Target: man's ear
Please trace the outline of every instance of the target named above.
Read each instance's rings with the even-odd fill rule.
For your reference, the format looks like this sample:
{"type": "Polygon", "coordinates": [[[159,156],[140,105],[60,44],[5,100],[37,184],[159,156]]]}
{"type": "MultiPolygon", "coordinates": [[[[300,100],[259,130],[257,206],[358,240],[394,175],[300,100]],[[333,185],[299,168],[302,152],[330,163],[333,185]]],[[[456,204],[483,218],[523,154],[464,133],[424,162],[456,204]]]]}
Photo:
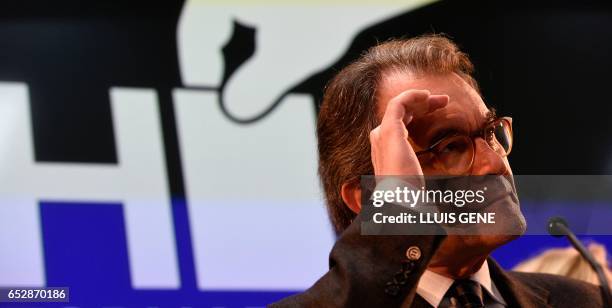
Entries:
{"type": "Polygon", "coordinates": [[[361,207],[361,197],[360,180],[349,181],[344,183],[341,188],[341,196],[344,202],[355,214],[359,214],[361,207]]]}

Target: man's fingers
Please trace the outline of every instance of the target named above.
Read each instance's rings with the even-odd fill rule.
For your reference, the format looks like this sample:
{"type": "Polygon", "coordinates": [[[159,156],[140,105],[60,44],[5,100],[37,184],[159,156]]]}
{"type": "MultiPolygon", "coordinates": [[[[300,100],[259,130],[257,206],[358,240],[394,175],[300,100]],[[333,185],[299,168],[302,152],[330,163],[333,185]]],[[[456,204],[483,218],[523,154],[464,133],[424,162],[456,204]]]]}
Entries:
{"type": "Polygon", "coordinates": [[[385,113],[382,120],[383,122],[392,121],[405,120],[408,113],[418,117],[438,109],[445,107],[449,101],[449,95],[431,95],[428,90],[407,90],[390,100],[387,105],[385,113]]]}
{"type": "Polygon", "coordinates": [[[402,92],[387,103],[385,113],[381,122],[384,131],[404,134],[405,126],[407,126],[414,117],[419,117],[444,107],[449,103],[449,95],[431,95],[429,90],[413,90],[415,89],[402,92]]]}
{"type": "Polygon", "coordinates": [[[370,136],[372,159],[375,175],[382,175],[422,174],[422,170],[417,158],[412,147],[407,139],[408,133],[406,126],[411,121],[413,117],[430,112],[429,109],[433,110],[441,108],[447,104],[448,97],[443,95],[437,95],[432,97],[430,92],[426,90],[409,90],[403,92],[392,99],[387,103],[381,124],[370,132],[370,136]]]}
{"type": "MultiPolygon", "coordinates": [[[[422,107],[417,106],[412,110],[407,110],[404,116],[404,125],[408,125],[415,116],[421,116],[432,112],[439,109],[444,108],[448,104],[449,100],[449,95],[429,95],[426,101],[422,107]]],[[[416,102],[414,103],[418,104],[421,102],[416,102]]]]}
{"type": "Polygon", "coordinates": [[[444,107],[448,104],[449,100],[449,96],[447,95],[430,95],[428,99],[429,107],[428,112],[432,112],[436,110],[444,107]]]}
{"type": "Polygon", "coordinates": [[[402,121],[407,113],[413,113],[409,111],[414,109],[417,102],[425,102],[430,95],[430,92],[426,90],[409,90],[403,92],[389,101],[387,104],[384,116],[381,123],[397,121],[402,121]]]}

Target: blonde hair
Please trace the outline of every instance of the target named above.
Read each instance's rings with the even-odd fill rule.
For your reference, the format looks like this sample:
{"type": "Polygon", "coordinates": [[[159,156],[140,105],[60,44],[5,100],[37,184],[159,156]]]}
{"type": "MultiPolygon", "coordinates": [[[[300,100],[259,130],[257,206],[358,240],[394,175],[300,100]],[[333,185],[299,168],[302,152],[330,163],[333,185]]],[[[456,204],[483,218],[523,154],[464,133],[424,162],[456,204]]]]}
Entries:
{"type": "MultiPolygon", "coordinates": [[[[560,275],[588,282],[594,284],[599,285],[599,281],[595,272],[579,253],[572,247],[566,248],[557,248],[547,250],[536,256],[522,262],[512,269],[516,271],[544,273],[560,275]]],[[[596,260],[601,264],[608,279],[608,281],[612,281],[612,276],[607,259],[606,249],[603,245],[595,243],[588,244],[588,249],[593,255],[596,260]]]]}

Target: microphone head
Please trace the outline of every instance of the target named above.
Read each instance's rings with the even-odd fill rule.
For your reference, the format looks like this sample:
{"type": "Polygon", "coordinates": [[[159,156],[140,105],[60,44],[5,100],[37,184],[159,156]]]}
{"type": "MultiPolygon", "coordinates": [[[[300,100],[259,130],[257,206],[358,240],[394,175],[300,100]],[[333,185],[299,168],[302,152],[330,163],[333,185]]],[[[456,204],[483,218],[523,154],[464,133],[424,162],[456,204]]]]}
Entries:
{"type": "Polygon", "coordinates": [[[569,228],[568,224],[564,218],[558,216],[557,217],[553,217],[548,220],[547,230],[550,235],[557,237],[559,237],[567,235],[567,229],[569,228]]]}

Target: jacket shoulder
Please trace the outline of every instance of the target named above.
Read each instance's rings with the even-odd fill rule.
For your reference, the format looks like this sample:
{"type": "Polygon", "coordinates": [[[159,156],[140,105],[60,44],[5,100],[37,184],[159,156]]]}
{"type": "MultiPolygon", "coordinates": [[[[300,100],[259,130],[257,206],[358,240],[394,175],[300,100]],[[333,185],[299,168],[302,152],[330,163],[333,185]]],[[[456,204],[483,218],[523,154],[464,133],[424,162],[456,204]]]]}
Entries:
{"type": "Polygon", "coordinates": [[[574,304],[578,306],[599,307],[603,307],[602,294],[600,287],[596,285],[575,279],[553,274],[517,272],[508,272],[509,276],[532,288],[543,288],[549,292],[549,301],[555,308],[557,303],[564,307],[569,307],[574,304]]]}

